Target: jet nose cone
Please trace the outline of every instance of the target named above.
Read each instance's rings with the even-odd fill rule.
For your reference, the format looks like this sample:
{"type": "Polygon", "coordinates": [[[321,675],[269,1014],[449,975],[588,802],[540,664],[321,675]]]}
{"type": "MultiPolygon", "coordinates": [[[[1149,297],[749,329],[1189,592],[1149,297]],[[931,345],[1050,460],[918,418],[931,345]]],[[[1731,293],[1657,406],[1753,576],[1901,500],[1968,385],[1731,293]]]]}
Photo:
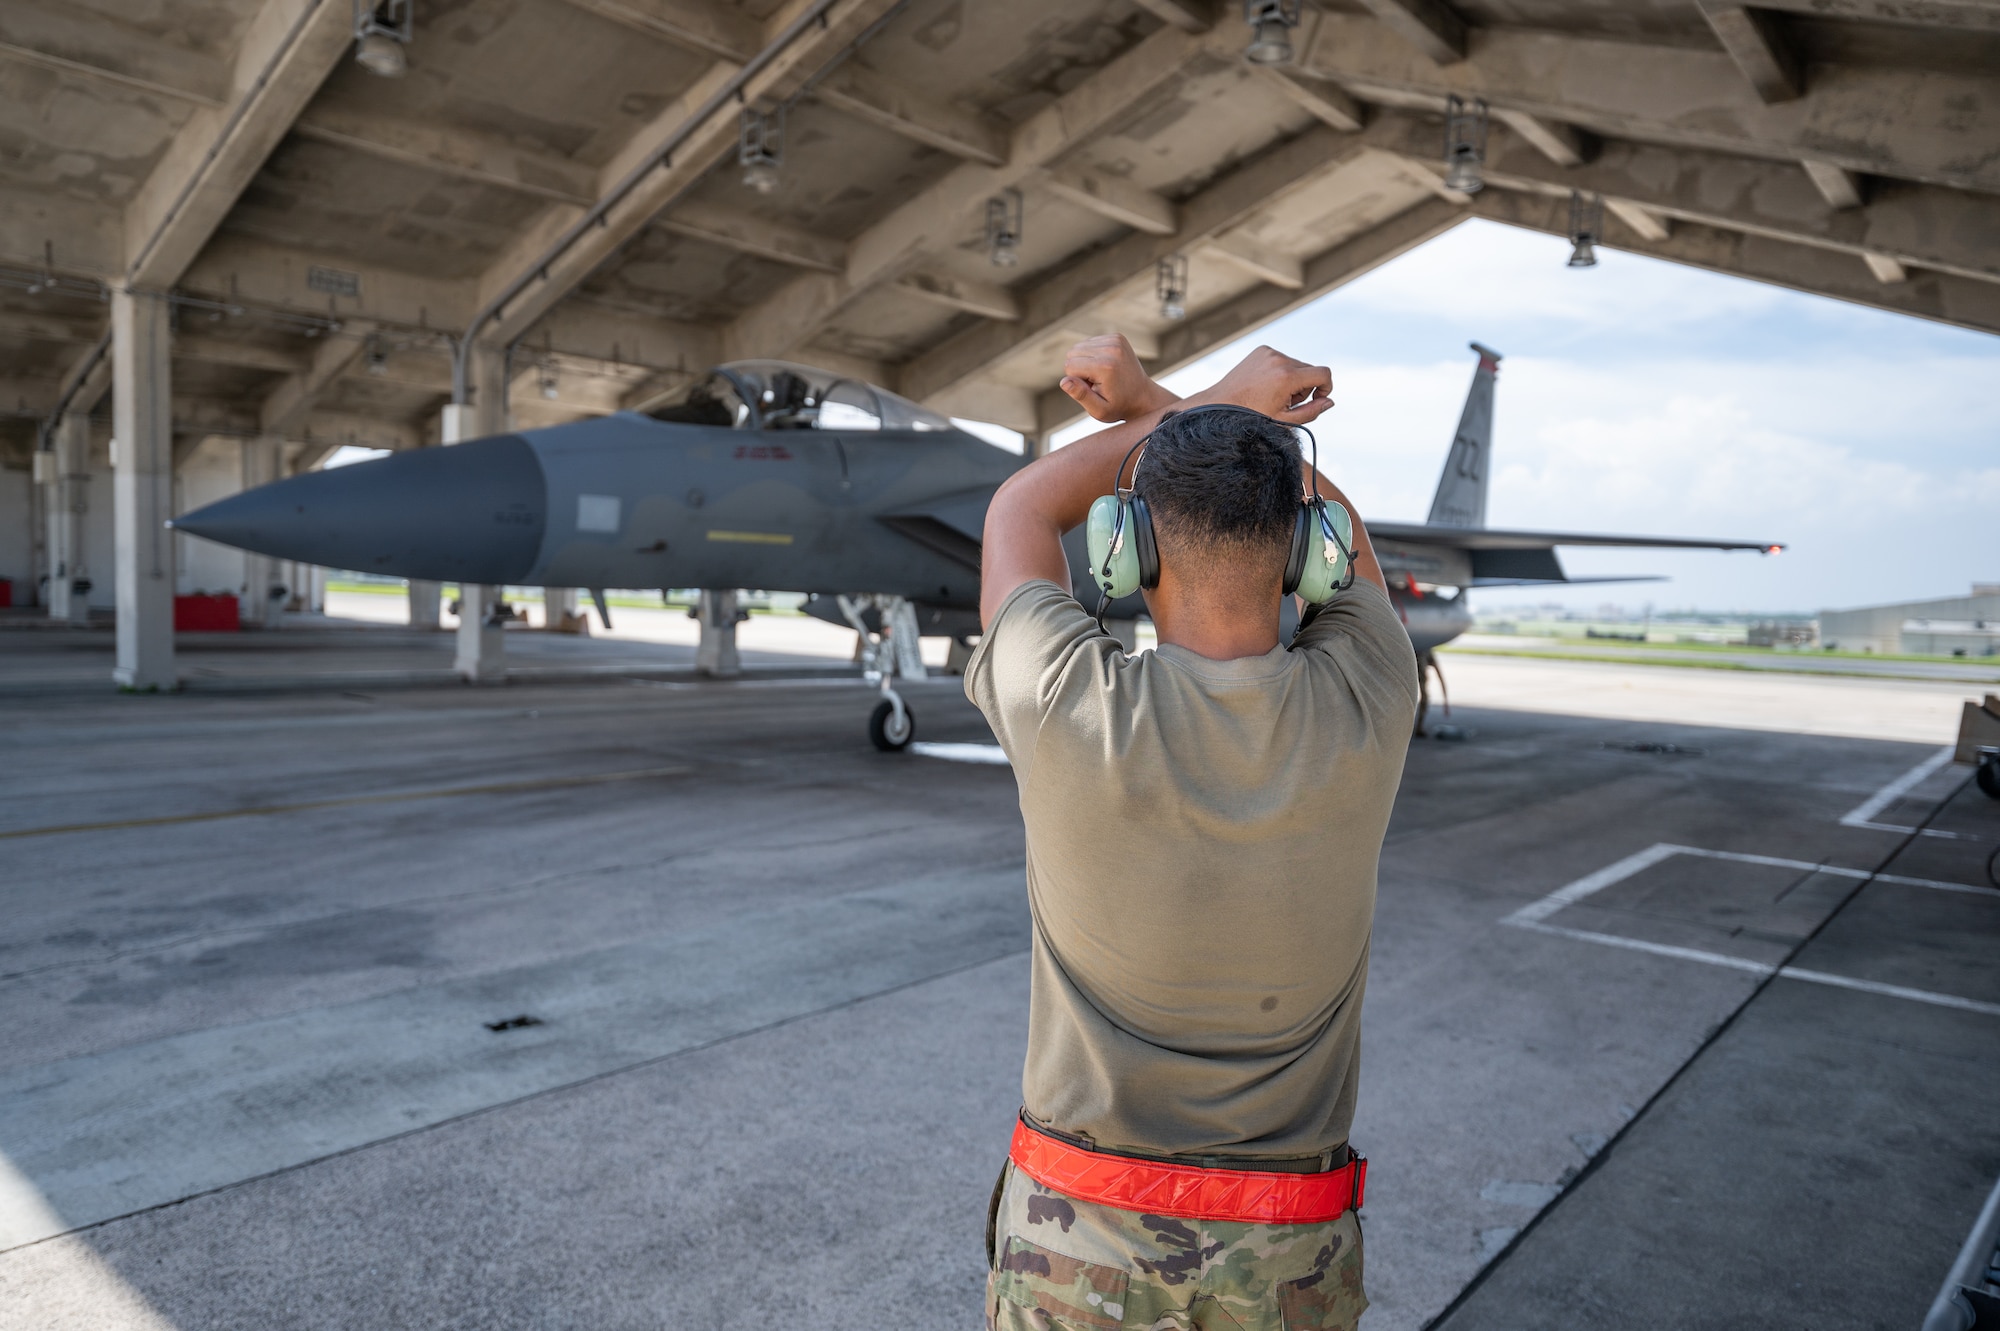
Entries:
{"type": "Polygon", "coordinates": [[[498,584],[522,580],[537,560],[545,526],[546,482],[533,448],[511,434],[449,447],[416,450],[346,467],[306,474],[243,492],[173,520],[175,530],[272,557],[336,568],[429,580],[498,584]]]}

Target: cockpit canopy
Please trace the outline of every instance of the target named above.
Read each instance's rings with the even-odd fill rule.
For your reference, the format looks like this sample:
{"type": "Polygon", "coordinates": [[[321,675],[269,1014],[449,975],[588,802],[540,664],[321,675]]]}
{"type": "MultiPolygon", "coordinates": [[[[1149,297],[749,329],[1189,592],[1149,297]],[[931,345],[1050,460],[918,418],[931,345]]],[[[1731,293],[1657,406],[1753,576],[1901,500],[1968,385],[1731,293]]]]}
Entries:
{"type": "Polygon", "coordinates": [[[722,426],[748,430],[890,430],[945,431],[955,429],[948,418],[866,382],[797,363],[775,360],[750,360],[723,364],[644,409],[643,414],[661,421],[722,426]]]}

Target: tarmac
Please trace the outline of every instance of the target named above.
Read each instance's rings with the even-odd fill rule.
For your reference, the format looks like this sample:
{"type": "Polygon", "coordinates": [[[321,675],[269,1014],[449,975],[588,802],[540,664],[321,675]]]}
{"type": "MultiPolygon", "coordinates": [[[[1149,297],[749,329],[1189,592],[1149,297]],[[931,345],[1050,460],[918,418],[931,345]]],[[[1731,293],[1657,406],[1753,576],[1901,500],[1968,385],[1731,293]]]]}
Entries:
{"type": "MultiPolygon", "coordinates": [[[[968,1327],[979,1325],[984,1208],[1017,1103],[1027,986],[1022,834],[1011,777],[953,678],[910,687],[921,739],[970,762],[873,752],[863,731],[872,696],[838,659],[756,650],[743,682],[695,682],[677,644],[509,634],[520,677],[487,689],[432,682],[449,636],[328,625],[219,643],[183,637],[183,665],[218,671],[177,696],[115,696],[98,632],[0,631],[0,1066],[0,1328],[968,1327]]],[[[1383,857],[1356,1141],[1371,1158],[1366,1327],[1915,1326],[1999,1171],[2000,891],[1987,884],[2000,810],[1939,756],[1968,686],[1485,659],[1451,664],[1457,739],[1416,741],[1383,857]]]]}

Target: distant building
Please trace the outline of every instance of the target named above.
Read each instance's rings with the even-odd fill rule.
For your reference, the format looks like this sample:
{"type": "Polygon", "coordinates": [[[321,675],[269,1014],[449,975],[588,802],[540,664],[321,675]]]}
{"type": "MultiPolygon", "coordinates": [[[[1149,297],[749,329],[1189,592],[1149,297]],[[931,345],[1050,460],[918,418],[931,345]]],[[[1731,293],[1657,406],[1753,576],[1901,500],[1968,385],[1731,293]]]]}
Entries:
{"type": "Polygon", "coordinates": [[[1829,650],[1891,654],[1919,654],[1985,656],[2000,655],[2000,584],[1973,584],[1971,596],[1852,609],[1822,611],[1819,618],[1819,641],[1829,650]]]}
{"type": "Polygon", "coordinates": [[[1778,647],[1804,648],[1814,646],[1817,631],[1813,622],[1788,620],[1784,621],[1757,621],[1747,628],[1746,641],[1748,646],[1773,648],[1778,647]]]}

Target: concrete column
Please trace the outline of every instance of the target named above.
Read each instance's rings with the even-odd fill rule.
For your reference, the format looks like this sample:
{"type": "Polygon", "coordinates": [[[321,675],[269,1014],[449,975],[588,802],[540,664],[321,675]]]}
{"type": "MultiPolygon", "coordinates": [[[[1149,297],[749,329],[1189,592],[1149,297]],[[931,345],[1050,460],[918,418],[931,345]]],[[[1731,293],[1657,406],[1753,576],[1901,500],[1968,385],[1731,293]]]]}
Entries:
{"type": "Polygon", "coordinates": [[[54,438],[53,465],[57,474],[47,496],[48,602],[51,620],[77,624],[87,623],[90,580],[85,552],[91,463],[88,415],[73,410],[58,421],[54,438]]]}
{"type": "Polygon", "coordinates": [[[113,380],[113,503],[117,620],[115,682],[125,688],[147,691],[171,689],[176,685],[173,628],[174,569],[172,540],[164,525],[171,516],[172,444],[169,306],[165,295],[116,290],[111,293],[113,380]]]}
{"type": "Polygon", "coordinates": [[[736,641],[738,614],[737,594],[735,590],[701,590],[697,605],[697,618],[701,629],[696,664],[698,673],[715,678],[729,678],[741,675],[741,663],[736,641]]]}
{"type": "MultiPolygon", "coordinates": [[[[280,583],[279,561],[247,551],[243,553],[244,569],[244,589],[240,598],[241,620],[244,627],[273,628],[278,625],[286,602],[284,596],[273,597],[272,592],[280,583]]],[[[241,484],[246,491],[278,480],[282,463],[282,440],[273,434],[241,441],[241,484]]]]}
{"type": "Polygon", "coordinates": [[[545,588],[543,592],[544,619],[543,623],[544,629],[553,630],[558,628],[565,616],[575,614],[578,604],[578,591],[574,588],[545,588]]]}
{"type": "Polygon", "coordinates": [[[441,583],[437,582],[411,579],[408,584],[409,623],[411,627],[432,630],[437,629],[440,624],[441,583]]]}
{"type": "MultiPolygon", "coordinates": [[[[504,432],[508,427],[506,368],[507,357],[504,349],[475,344],[470,350],[470,384],[473,400],[469,408],[448,405],[443,418],[442,440],[445,445],[504,432]]],[[[498,588],[462,586],[455,669],[467,682],[491,682],[505,680],[504,625],[492,619],[492,610],[499,599],[498,588]]]]}
{"type": "Polygon", "coordinates": [[[307,584],[309,589],[308,610],[312,613],[324,615],[326,606],[326,587],[328,570],[320,566],[307,566],[307,584]]]}

